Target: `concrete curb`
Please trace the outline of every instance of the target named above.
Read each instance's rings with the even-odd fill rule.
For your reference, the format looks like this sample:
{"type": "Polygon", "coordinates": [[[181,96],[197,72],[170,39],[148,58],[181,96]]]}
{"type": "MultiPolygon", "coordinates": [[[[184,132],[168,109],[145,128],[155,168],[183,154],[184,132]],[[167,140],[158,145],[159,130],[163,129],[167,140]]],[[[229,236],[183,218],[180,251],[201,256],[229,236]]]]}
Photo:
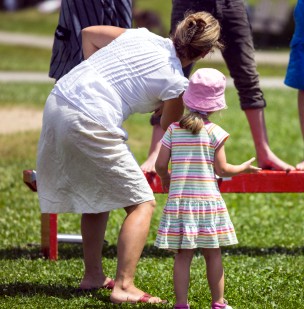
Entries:
{"type": "Polygon", "coordinates": [[[23,34],[19,33],[15,33],[0,31],[0,43],[10,45],[14,45],[29,46],[48,49],[51,49],[53,44],[53,38],[48,36],[42,36],[23,34]]]}
{"type": "MultiPolygon", "coordinates": [[[[26,72],[6,72],[0,71],[0,82],[3,83],[24,82],[31,83],[50,83],[54,84],[55,80],[49,77],[48,78],[48,73],[26,72]]],[[[284,83],[284,77],[267,77],[265,78],[260,78],[260,82],[261,88],[284,88],[289,89],[284,83]]],[[[227,87],[234,87],[232,78],[227,78],[227,87]]]]}
{"type": "MultiPolygon", "coordinates": [[[[38,48],[51,49],[53,44],[53,37],[47,36],[30,35],[21,33],[15,33],[0,31],[0,44],[16,45],[37,47],[38,48]]],[[[54,79],[48,77],[48,73],[28,72],[0,72],[0,83],[19,82],[54,83],[54,79]]],[[[256,51],[255,57],[257,64],[278,64],[287,66],[289,59],[289,52],[283,52],[279,51],[276,53],[269,51],[256,51]]],[[[278,77],[260,78],[260,82],[261,88],[281,88],[286,87],[283,82],[283,78],[278,77]]],[[[214,53],[206,57],[205,61],[217,63],[223,63],[224,61],[220,52],[216,50],[214,53]]],[[[227,80],[227,87],[233,87],[233,80],[229,77],[227,80]]]]}
{"type": "MultiPolygon", "coordinates": [[[[41,48],[51,49],[53,44],[53,37],[47,36],[30,35],[26,34],[19,33],[15,33],[0,31],[0,43],[14,45],[31,46],[41,48]]],[[[287,65],[289,58],[289,52],[284,52],[280,51],[276,52],[268,51],[261,51],[257,50],[255,54],[256,62],[259,64],[265,63],[268,64],[280,64],[287,65]]],[[[206,57],[206,60],[213,62],[223,62],[222,54],[218,51],[215,51],[214,53],[206,57]]]]}

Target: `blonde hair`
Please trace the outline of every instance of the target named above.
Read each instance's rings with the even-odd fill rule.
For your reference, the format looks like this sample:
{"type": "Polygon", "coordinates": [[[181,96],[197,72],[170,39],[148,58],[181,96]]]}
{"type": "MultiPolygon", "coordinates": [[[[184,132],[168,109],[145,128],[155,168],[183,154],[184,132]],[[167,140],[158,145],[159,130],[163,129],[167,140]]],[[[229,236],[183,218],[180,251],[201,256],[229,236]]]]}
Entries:
{"type": "Polygon", "coordinates": [[[184,115],[179,122],[180,127],[187,130],[191,131],[192,134],[198,134],[200,131],[204,126],[204,122],[203,117],[207,117],[208,116],[204,116],[197,112],[191,112],[190,110],[190,112],[184,115]]]}
{"type": "Polygon", "coordinates": [[[178,57],[190,60],[193,60],[199,56],[204,53],[206,54],[210,52],[215,48],[223,49],[223,44],[219,42],[221,29],[218,21],[210,14],[206,12],[199,12],[195,13],[187,12],[183,21],[178,24],[174,34],[171,38],[174,44],[178,57]]]}

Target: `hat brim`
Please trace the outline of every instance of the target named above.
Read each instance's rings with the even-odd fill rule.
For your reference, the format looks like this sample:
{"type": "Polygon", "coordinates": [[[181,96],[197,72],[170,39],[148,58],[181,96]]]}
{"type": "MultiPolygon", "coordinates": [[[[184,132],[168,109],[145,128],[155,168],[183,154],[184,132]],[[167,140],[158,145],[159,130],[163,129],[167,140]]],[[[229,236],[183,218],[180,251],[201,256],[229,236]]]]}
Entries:
{"type": "Polygon", "coordinates": [[[192,96],[190,100],[190,97],[189,99],[186,92],[183,97],[184,104],[189,108],[195,110],[203,112],[213,112],[218,111],[223,109],[227,109],[227,106],[226,101],[224,96],[223,96],[216,98],[203,98],[205,99],[200,98],[196,98],[192,96]]]}

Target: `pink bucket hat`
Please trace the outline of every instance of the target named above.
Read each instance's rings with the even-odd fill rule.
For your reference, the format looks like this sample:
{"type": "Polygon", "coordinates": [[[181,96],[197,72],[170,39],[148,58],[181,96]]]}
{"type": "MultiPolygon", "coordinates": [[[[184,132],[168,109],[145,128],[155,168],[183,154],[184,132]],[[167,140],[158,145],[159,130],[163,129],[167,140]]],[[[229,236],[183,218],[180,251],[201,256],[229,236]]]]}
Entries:
{"type": "Polygon", "coordinates": [[[223,109],[227,107],[224,94],[226,85],[226,77],[219,71],[215,69],[209,68],[203,68],[199,69],[191,76],[188,87],[184,93],[183,98],[184,104],[191,110],[202,112],[212,112],[217,111],[223,109]]]}

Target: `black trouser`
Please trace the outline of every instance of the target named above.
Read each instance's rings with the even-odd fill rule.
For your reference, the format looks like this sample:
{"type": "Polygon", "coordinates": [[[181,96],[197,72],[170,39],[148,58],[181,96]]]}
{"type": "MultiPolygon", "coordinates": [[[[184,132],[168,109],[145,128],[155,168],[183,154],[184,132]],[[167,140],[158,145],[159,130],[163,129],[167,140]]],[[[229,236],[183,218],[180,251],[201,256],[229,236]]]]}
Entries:
{"type": "MultiPolygon", "coordinates": [[[[222,54],[238,91],[242,110],[262,108],[266,106],[266,103],[259,85],[259,76],[256,69],[256,63],[254,57],[254,47],[252,37],[251,29],[245,5],[243,0],[172,0],[171,31],[174,31],[177,23],[183,19],[186,11],[190,10],[195,12],[202,11],[206,11],[213,15],[220,22],[222,30],[221,35],[225,48],[222,54]]],[[[188,78],[190,70],[184,72],[188,78]]]]}
{"type": "Polygon", "coordinates": [[[99,25],[110,25],[125,28],[130,28],[132,21],[132,0],[89,0],[85,1],[81,0],[62,0],[58,26],[55,32],[51,61],[50,66],[49,76],[57,80],[59,79],[82,61],[83,59],[81,32],[82,29],[90,26],[99,25]]]}

